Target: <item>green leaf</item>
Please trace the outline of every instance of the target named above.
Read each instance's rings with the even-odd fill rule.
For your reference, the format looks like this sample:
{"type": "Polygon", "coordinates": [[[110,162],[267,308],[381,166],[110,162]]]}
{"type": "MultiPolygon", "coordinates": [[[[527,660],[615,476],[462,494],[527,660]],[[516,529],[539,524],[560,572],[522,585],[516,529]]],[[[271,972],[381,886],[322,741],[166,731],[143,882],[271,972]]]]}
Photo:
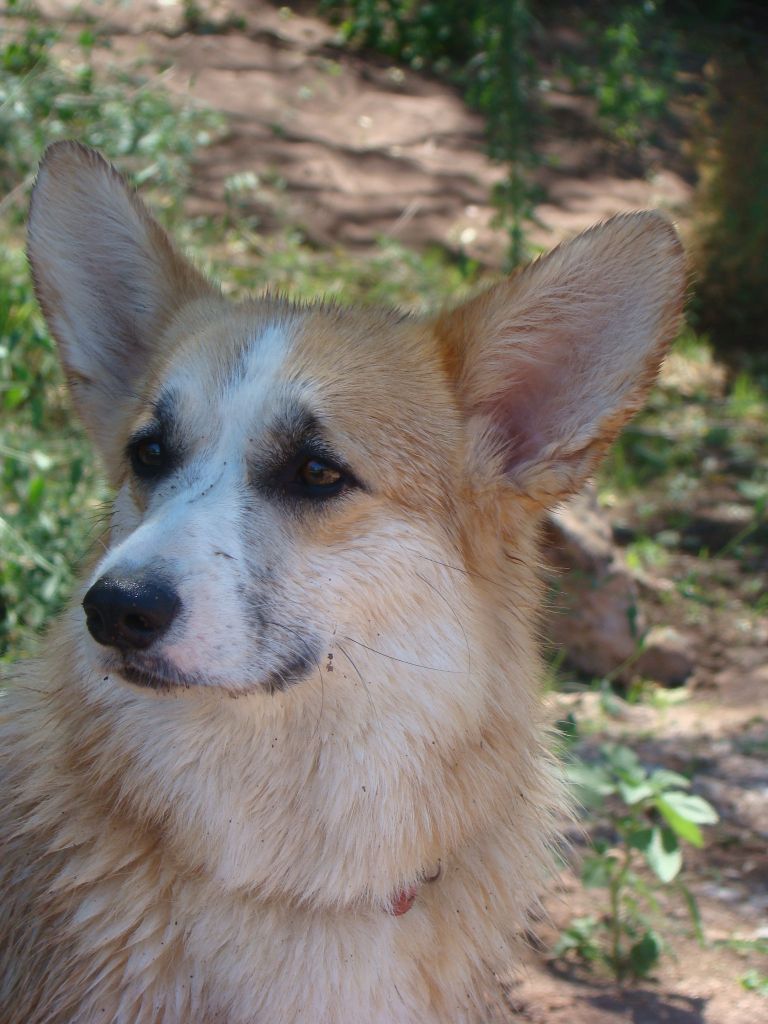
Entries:
{"type": "Polygon", "coordinates": [[[44,478],[38,475],[32,478],[29,483],[27,491],[27,505],[30,510],[36,509],[39,505],[44,493],[46,484],[44,478]]]}
{"type": "Polygon", "coordinates": [[[660,880],[665,884],[671,882],[680,872],[682,865],[682,855],[676,835],[671,829],[664,827],[654,827],[650,845],[644,852],[647,863],[660,880]]]}
{"type": "Polygon", "coordinates": [[[742,976],[740,980],[742,985],[746,990],[755,992],[765,997],[768,997],[768,976],[762,974],[756,969],[751,969],[742,976]]]}
{"type": "Polygon", "coordinates": [[[701,917],[697,901],[693,894],[682,882],[678,881],[677,887],[683,898],[689,913],[696,938],[699,944],[703,947],[706,943],[701,917]]]}
{"type": "Polygon", "coordinates": [[[653,803],[676,834],[698,848],[702,848],[704,844],[703,836],[698,826],[694,823],[679,815],[672,805],[668,803],[666,797],[657,797],[653,803]]]}
{"type": "Polygon", "coordinates": [[[661,949],[661,941],[654,931],[648,930],[641,939],[632,945],[629,952],[629,960],[632,973],[639,978],[647,976],[659,960],[661,949]]]}
{"type": "Polygon", "coordinates": [[[30,390],[24,385],[16,385],[9,388],[6,392],[3,400],[6,409],[10,411],[21,405],[27,399],[30,390]]]}
{"type": "Polygon", "coordinates": [[[553,948],[553,954],[557,957],[562,956],[568,952],[573,951],[584,960],[591,961],[600,958],[600,950],[595,938],[599,923],[595,917],[583,917],[573,919],[559,937],[553,948]]]}
{"type": "Polygon", "coordinates": [[[566,766],[566,778],[575,791],[577,799],[586,806],[602,802],[603,798],[615,793],[615,787],[609,778],[607,773],[603,768],[578,762],[566,766]]]}
{"type": "Polygon", "coordinates": [[[718,822],[719,817],[714,807],[701,797],[692,794],[676,791],[671,791],[664,794],[664,799],[678,815],[690,822],[698,824],[714,824],[718,822]]]}
{"type": "Polygon", "coordinates": [[[624,713],[626,704],[609,689],[603,689],[600,694],[600,709],[607,715],[611,717],[621,717],[624,713]]]}
{"type": "Polygon", "coordinates": [[[674,788],[690,788],[690,783],[689,779],[679,773],[664,769],[655,769],[651,775],[650,781],[656,791],[659,792],[674,788]]]}
{"type": "Polygon", "coordinates": [[[616,858],[604,855],[586,856],[582,864],[581,875],[582,882],[586,888],[607,888],[612,880],[613,870],[616,863],[616,858]]]}
{"type": "Polygon", "coordinates": [[[635,829],[627,833],[626,838],[626,842],[629,847],[646,852],[652,843],[654,830],[649,827],[635,829]]]}
{"type": "Polygon", "coordinates": [[[614,770],[625,773],[630,776],[633,776],[639,772],[641,776],[644,775],[638,756],[631,748],[621,744],[605,744],[601,749],[604,756],[614,770]]]}
{"type": "Polygon", "coordinates": [[[654,787],[647,782],[641,782],[637,783],[620,780],[618,786],[620,794],[627,805],[634,805],[651,796],[655,795],[654,787]]]}

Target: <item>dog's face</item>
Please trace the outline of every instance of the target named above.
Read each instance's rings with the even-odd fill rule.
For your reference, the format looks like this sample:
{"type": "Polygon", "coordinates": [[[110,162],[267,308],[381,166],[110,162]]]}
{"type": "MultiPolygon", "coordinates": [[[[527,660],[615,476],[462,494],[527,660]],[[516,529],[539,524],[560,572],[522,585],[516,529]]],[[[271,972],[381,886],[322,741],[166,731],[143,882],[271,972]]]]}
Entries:
{"type": "Polygon", "coordinates": [[[299,683],[348,677],[353,689],[362,686],[355,669],[376,648],[381,664],[391,657],[460,673],[455,634],[462,635],[450,613],[423,599],[437,573],[428,559],[460,561],[447,513],[464,485],[458,411],[424,343],[423,328],[393,315],[367,315],[330,309],[307,310],[265,302],[230,311],[217,299],[183,312],[121,426],[114,469],[118,490],[109,551],[94,570],[84,604],[96,667],[110,668],[132,682],[162,689],[179,685],[216,687],[229,694],[284,691],[299,683]]]}
{"type": "MultiPolygon", "coordinates": [[[[260,298],[233,304],[184,260],[116,172],[96,154],[70,142],[50,147],[32,197],[29,251],[38,297],[59,347],[77,409],[104,459],[116,496],[109,541],[85,586],[77,630],[84,696],[95,695],[83,728],[94,733],[88,763],[98,754],[100,781],[118,764],[141,773],[117,784],[147,817],[184,836],[186,858],[193,828],[200,860],[231,880],[334,901],[373,894],[382,899],[491,821],[513,814],[509,793],[524,776],[532,801],[543,776],[537,764],[535,611],[537,600],[535,537],[540,512],[577,490],[646,393],[679,319],[684,277],[680,246],[671,227],[654,213],[620,217],[592,230],[460,308],[429,319],[260,298]],[[171,690],[182,703],[155,700],[171,690]]],[[[529,814],[524,796],[514,813],[529,814]]]]}

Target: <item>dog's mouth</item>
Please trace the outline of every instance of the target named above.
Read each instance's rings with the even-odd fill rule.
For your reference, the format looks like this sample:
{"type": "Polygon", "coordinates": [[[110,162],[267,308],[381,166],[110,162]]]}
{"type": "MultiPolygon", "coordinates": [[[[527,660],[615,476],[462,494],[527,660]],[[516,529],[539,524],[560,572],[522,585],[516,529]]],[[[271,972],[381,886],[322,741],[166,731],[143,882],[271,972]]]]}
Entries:
{"type": "Polygon", "coordinates": [[[304,680],[317,665],[317,660],[308,651],[290,655],[276,668],[271,670],[264,676],[247,683],[236,683],[203,675],[190,674],[179,669],[167,659],[155,655],[131,653],[110,657],[106,666],[109,671],[118,675],[133,685],[160,693],[169,693],[196,688],[215,689],[234,697],[259,691],[271,694],[283,691],[304,680]]]}

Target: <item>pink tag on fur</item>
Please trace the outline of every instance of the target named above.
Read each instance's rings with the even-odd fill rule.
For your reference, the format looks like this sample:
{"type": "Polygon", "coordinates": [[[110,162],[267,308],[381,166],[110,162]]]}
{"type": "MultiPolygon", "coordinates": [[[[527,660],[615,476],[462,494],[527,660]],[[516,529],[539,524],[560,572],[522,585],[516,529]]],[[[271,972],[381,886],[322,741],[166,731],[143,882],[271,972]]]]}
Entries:
{"type": "Polygon", "coordinates": [[[391,912],[393,916],[401,916],[409,911],[414,904],[417,892],[417,887],[413,886],[402,890],[397,894],[393,902],[391,912]]]}

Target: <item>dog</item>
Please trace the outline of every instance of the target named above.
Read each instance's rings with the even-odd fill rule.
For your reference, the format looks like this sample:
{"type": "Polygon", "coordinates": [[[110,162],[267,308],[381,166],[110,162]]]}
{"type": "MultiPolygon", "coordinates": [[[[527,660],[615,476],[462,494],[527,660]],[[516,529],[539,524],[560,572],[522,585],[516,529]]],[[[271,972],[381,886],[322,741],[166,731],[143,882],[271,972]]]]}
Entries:
{"type": "Polygon", "coordinates": [[[542,665],[536,637],[543,590],[536,546],[542,512],[577,492],[629,416],[641,406],[679,321],[685,283],[684,260],[675,231],[661,214],[646,212],[612,217],[455,309],[418,317],[382,309],[294,303],[275,295],[232,302],[184,258],[116,170],[96,153],[74,142],[58,142],[45,152],[30,203],[29,258],[38,299],[62,358],[74,406],[102,459],[115,494],[108,536],[39,659],[22,665],[9,685],[3,714],[2,1003],[5,1024],[453,1024],[485,1021],[503,1002],[501,978],[519,956],[519,944],[550,873],[565,799],[540,700],[542,665]]]}

